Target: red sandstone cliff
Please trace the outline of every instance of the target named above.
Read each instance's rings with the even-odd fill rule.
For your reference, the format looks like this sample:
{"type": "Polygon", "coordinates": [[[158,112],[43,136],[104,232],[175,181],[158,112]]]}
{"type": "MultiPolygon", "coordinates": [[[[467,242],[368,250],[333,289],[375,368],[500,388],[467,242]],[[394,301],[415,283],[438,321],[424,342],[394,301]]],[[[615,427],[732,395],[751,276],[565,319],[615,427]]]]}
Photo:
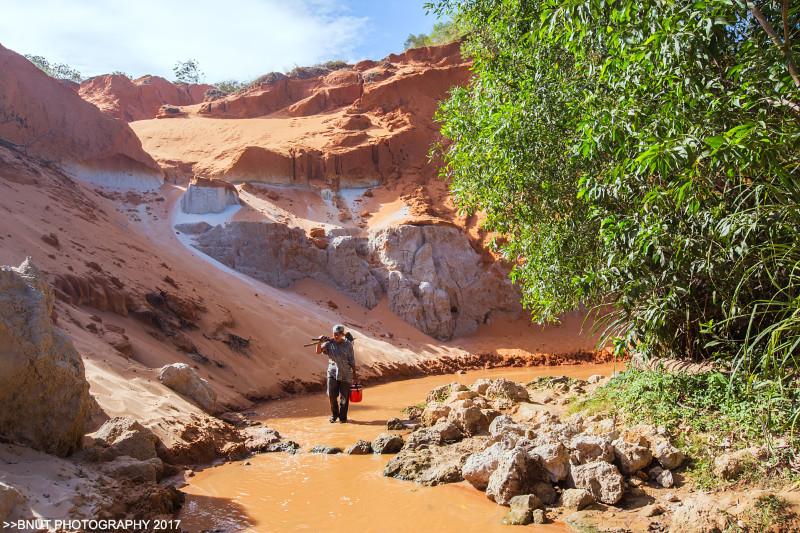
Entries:
{"type": "Polygon", "coordinates": [[[132,80],[123,75],[108,74],[94,77],[80,83],[79,95],[85,100],[93,104],[109,116],[127,121],[143,120],[155,117],[162,105],[184,106],[203,102],[205,93],[213,86],[205,84],[176,84],[157,76],[145,76],[132,80]]]}
{"type": "Polygon", "coordinates": [[[442,46],[422,48],[391,55],[381,61],[363,61],[339,70],[317,74],[311,69],[301,69],[291,75],[273,74],[248,90],[213,101],[179,108],[175,119],[139,121],[132,125],[149,152],[178,177],[185,178],[195,174],[228,180],[304,185],[316,180],[335,188],[373,186],[399,180],[402,175],[433,176],[433,169],[428,162],[428,149],[439,133],[432,119],[437,105],[452,86],[466,83],[470,77],[469,65],[460,55],[458,42],[442,46]]]}
{"type": "Polygon", "coordinates": [[[86,102],[70,87],[48,76],[21,55],[0,46],[0,139],[15,150],[55,163],[73,177],[103,185],[116,186],[122,185],[153,186],[162,183],[161,170],[154,160],[143,149],[140,141],[128,125],[105,115],[92,105],[86,102]]]}

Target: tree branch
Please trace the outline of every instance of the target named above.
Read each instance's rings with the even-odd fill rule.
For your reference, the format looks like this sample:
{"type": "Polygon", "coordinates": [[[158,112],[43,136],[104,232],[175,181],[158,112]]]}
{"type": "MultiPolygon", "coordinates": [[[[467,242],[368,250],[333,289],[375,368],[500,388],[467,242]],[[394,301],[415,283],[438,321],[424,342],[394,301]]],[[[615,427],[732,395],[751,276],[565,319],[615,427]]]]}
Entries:
{"type": "Polygon", "coordinates": [[[788,10],[789,0],[783,0],[782,7],[782,17],[783,25],[784,41],[784,45],[787,51],[791,50],[788,20],[788,10]]]}
{"type": "MultiPolygon", "coordinates": [[[[792,58],[788,45],[788,41],[782,42],[780,38],[764,15],[752,0],[747,0],[746,5],[755,18],[773,42],[784,54],[789,72],[796,86],[800,89],[800,76],[792,58]]],[[[788,0],[783,0],[784,26],[784,34],[788,37],[787,19],[788,11],[788,0]]]]}
{"type": "Polygon", "coordinates": [[[785,107],[793,114],[798,117],[800,117],[800,105],[796,104],[785,98],[774,99],[772,98],[767,98],[766,102],[777,107],[785,107]]]}

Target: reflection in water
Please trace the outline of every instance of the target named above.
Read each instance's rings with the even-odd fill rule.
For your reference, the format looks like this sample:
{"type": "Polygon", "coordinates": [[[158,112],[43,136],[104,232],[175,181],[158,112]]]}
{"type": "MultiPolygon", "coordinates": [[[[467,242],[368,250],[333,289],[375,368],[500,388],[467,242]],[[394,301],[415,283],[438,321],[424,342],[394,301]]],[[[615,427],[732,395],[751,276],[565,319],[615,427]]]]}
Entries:
{"type": "MultiPolygon", "coordinates": [[[[424,529],[431,532],[510,531],[499,523],[508,509],[497,505],[466,483],[427,487],[382,476],[382,471],[390,456],[359,456],[274,453],[206,469],[198,473],[184,490],[189,494],[181,515],[183,528],[191,532],[207,530],[227,531],[318,531],[403,532],[424,529]]],[[[257,417],[306,449],[317,444],[345,447],[360,439],[371,440],[385,429],[385,420],[400,416],[403,407],[424,401],[427,392],[436,386],[454,381],[469,384],[481,377],[505,377],[522,382],[544,375],[566,375],[583,378],[593,374],[608,374],[614,371],[614,364],[573,366],[496,369],[402,381],[365,388],[363,403],[351,405],[351,424],[330,424],[327,420],[327,399],[321,394],[271,402],[257,407],[257,417]]],[[[528,531],[565,531],[562,524],[529,527],[528,531]]]]}

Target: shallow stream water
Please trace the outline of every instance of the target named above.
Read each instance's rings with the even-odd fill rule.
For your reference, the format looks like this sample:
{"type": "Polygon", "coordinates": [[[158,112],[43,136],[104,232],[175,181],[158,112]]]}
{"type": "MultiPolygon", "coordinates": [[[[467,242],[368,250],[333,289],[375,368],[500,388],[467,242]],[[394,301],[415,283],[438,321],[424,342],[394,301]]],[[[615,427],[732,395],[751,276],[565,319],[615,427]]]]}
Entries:
{"type": "MultiPolygon", "coordinates": [[[[542,375],[564,375],[584,379],[593,374],[610,374],[616,369],[613,364],[493,369],[399,381],[365,388],[363,402],[350,405],[349,424],[329,424],[328,402],[323,393],[265,403],[256,408],[254,418],[279,431],[284,437],[298,442],[304,450],[295,455],[276,453],[259,455],[244,461],[227,463],[199,471],[184,489],[187,500],[181,515],[183,529],[191,532],[212,531],[278,532],[283,531],[370,532],[509,532],[509,526],[500,525],[507,508],[499,506],[465,482],[431,487],[384,477],[381,472],[392,456],[318,455],[304,452],[318,444],[345,448],[360,439],[370,440],[386,430],[386,420],[402,416],[403,407],[423,402],[428,392],[437,386],[455,381],[468,385],[481,377],[506,378],[523,383],[542,375]]],[[[526,527],[525,531],[567,531],[562,523],[526,527]]]]}

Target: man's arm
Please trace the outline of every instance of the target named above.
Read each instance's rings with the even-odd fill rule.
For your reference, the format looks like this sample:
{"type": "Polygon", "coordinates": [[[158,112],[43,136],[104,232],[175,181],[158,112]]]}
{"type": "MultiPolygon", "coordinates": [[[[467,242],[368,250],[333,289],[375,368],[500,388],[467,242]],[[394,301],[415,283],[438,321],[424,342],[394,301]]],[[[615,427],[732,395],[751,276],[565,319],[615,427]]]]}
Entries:
{"type": "Polygon", "coordinates": [[[316,354],[320,354],[325,353],[325,346],[328,342],[327,338],[323,337],[317,342],[316,347],[316,354]]]}
{"type": "Polygon", "coordinates": [[[355,360],[354,351],[351,344],[351,349],[349,354],[348,355],[349,362],[352,370],[353,379],[353,383],[357,383],[357,376],[355,360]]]}

